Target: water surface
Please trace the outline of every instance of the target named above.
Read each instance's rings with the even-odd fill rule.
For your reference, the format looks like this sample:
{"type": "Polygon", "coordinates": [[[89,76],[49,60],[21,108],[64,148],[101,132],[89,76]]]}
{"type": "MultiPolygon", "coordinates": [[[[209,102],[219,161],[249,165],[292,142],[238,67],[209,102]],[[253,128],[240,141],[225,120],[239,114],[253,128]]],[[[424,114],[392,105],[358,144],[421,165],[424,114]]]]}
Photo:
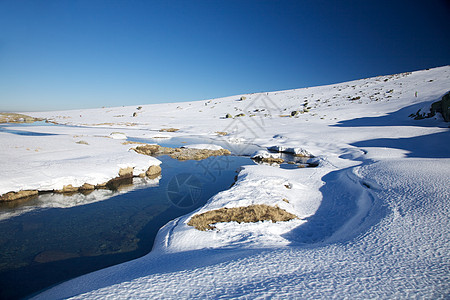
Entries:
{"type": "Polygon", "coordinates": [[[77,276],[142,256],[150,252],[155,236],[159,229],[170,220],[190,212],[203,205],[212,196],[220,191],[227,189],[233,184],[238,169],[243,165],[254,164],[249,158],[234,156],[211,157],[201,161],[178,161],[162,155],[162,173],[160,178],[147,183],[142,183],[133,190],[126,193],[114,192],[99,200],[94,197],[89,201],[89,195],[75,194],[71,196],[59,195],[41,195],[27,203],[0,207],[0,214],[3,218],[0,222],[0,298],[5,299],[21,298],[53,285],[77,276]],[[48,203],[39,207],[38,203],[48,203]]]}

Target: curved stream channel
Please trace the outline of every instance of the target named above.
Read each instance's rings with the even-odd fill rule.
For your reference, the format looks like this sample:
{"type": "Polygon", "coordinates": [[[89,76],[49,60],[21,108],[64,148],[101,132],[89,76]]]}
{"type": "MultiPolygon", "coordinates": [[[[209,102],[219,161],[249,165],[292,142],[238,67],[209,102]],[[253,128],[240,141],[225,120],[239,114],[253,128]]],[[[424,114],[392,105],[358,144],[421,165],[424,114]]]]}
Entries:
{"type": "MultiPolygon", "coordinates": [[[[240,167],[254,163],[248,156],[232,156],[211,157],[201,161],[178,161],[166,156],[157,157],[162,161],[162,172],[160,177],[154,180],[135,178],[133,183],[118,187],[117,191],[103,190],[96,190],[89,194],[76,193],[72,195],[54,194],[44,194],[30,200],[0,204],[0,299],[14,299],[26,297],[41,290],[71,278],[137,258],[150,252],[158,230],[169,221],[192,211],[205,204],[209,198],[232,185],[240,167]]],[[[181,142],[198,143],[200,140],[177,138],[158,143],[164,146],[180,146],[181,142]]]]}

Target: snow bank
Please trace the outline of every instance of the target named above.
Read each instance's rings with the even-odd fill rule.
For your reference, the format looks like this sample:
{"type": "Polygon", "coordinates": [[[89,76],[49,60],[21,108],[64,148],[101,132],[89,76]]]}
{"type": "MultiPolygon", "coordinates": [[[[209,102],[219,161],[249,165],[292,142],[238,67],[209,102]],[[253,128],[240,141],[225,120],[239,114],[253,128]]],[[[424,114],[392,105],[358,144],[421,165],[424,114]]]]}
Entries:
{"type": "Polygon", "coordinates": [[[180,148],[196,149],[213,150],[219,150],[223,149],[221,146],[212,144],[193,144],[189,145],[185,145],[180,148]]]}
{"type": "Polygon", "coordinates": [[[313,156],[311,153],[304,149],[300,147],[295,147],[277,146],[271,146],[267,148],[269,149],[267,150],[279,152],[289,153],[293,154],[297,156],[311,157],[313,156]]]}
{"type": "Polygon", "coordinates": [[[277,153],[269,152],[265,150],[258,150],[250,157],[255,158],[261,159],[266,158],[279,158],[281,157],[280,153],[277,153]]]}
{"type": "MultiPolygon", "coordinates": [[[[138,175],[145,172],[151,165],[158,165],[162,162],[155,158],[141,155],[129,150],[129,145],[123,145],[121,140],[106,138],[109,134],[102,136],[92,135],[79,135],[76,128],[58,128],[58,133],[44,136],[22,135],[0,132],[0,146],[1,174],[4,179],[0,181],[0,195],[11,191],[30,190],[59,190],[68,185],[79,187],[86,183],[93,185],[103,184],[113,178],[117,177],[120,169],[129,167],[133,168],[133,174],[138,175]]],[[[50,127],[40,126],[27,126],[26,131],[37,133],[52,130],[54,126],[50,127]]],[[[19,133],[25,130],[21,127],[14,127],[19,133]]]]}
{"type": "Polygon", "coordinates": [[[317,187],[321,185],[320,181],[309,181],[306,177],[316,173],[315,180],[318,172],[295,172],[278,169],[268,166],[246,166],[240,173],[236,184],[230,189],[222,192],[211,198],[205,206],[193,213],[169,223],[160,230],[153,251],[170,252],[188,251],[197,249],[226,248],[231,246],[249,248],[278,247],[287,245],[291,242],[282,236],[305,222],[304,218],[312,215],[320,204],[321,195],[317,187]],[[253,223],[239,224],[235,222],[214,224],[217,230],[207,231],[199,231],[187,225],[191,216],[220,208],[231,208],[248,206],[256,204],[264,204],[278,207],[296,215],[298,219],[285,222],[273,223],[268,221],[253,223]]]}
{"type": "Polygon", "coordinates": [[[110,135],[111,138],[116,139],[127,139],[127,137],[124,133],[118,132],[112,132],[110,135]]]}

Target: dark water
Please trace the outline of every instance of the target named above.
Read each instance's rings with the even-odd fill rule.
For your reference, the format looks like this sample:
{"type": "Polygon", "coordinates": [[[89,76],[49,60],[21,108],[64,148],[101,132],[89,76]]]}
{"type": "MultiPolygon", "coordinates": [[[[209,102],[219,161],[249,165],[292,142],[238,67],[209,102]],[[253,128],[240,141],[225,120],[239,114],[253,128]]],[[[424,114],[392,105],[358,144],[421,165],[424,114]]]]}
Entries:
{"type": "MultiPolygon", "coordinates": [[[[82,205],[63,208],[39,207],[38,203],[46,203],[38,198],[10,207],[0,207],[0,214],[17,212],[17,216],[11,216],[0,221],[0,299],[13,299],[22,298],[68,279],[142,256],[151,251],[154,239],[159,229],[170,220],[190,212],[201,206],[213,195],[232,186],[239,166],[253,164],[249,158],[234,156],[213,157],[200,161],[177,161],[164,156],[159,158],[162,162],[162,173],[159,182],[154,181],[150,187],[143,185],[129,192],[115,195],[102,201],[88,203],[81,201],[82,205]],[[27,206],[33,210],[24,213],[27,206]]],[[[77,204],[73,199],[84,198],[79,194],[71,196],[58,195],[61,206],[66,206],[64,201],[77,204]]],[[[41,197],[54,197],[51,195],[42,195],[41,197]]]]}

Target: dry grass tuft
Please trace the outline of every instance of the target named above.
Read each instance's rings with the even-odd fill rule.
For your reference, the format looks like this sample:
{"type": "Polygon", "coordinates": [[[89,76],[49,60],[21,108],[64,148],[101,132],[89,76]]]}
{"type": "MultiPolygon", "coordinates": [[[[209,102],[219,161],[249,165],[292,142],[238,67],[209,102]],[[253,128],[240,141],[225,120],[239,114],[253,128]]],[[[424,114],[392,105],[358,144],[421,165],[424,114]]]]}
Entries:
{"type": "Polygon", "coordinates": [[[0,113],[0,123],[32,123],[36,121],[40,121],[43,119],[36,118],[21,114],[13,113],[0,113]]]}
{"type": "Polygon", "coordinates": [[[189,226],[192,226],[201,231],[212,230],[216,227],[211,225],[222,222],[230,222],[234,221],[240,223],[253,223],[261,221],[267,221],[269,220],[273,222],[286,221],[298,218],[298,217],[282,209],[277,206],[275,207],[263,204],[259,205],[252,205],[244,207],[230,208],[223,208],[206,212],[204,213],[193,216],[188,223],[189,226]]]}
{"type": "Polygon", "coordinates": [[[225,136],[229,134],[227,132],[217,131],[215,133],[220,136],[225,136]]]}
{"type": "Polygon", "coordinates": [[[163,128],[158,131],[163,132],[175,132],[180,130],[176,128],[175,128],[163,128]]]}
{"type": "Polygon", "coordinates": [[[133,149],[138,153],[147,155],[151,156],[168,155],[174,159],[183,160],[200,160],[205,159],[209,157],[214,156],[230,155],[232,153],[226,149],[213,150],[205,149],[179,148],[164,147],[157,145],[142,145],[137,147],[133,149]]]}
{"type": "Polygon", "coordinates": [[[122,143],[122,145],[126,145],[135,144],[142,145],[146,143],[141,142],[127,141],[126,141],[122,143]]]}

